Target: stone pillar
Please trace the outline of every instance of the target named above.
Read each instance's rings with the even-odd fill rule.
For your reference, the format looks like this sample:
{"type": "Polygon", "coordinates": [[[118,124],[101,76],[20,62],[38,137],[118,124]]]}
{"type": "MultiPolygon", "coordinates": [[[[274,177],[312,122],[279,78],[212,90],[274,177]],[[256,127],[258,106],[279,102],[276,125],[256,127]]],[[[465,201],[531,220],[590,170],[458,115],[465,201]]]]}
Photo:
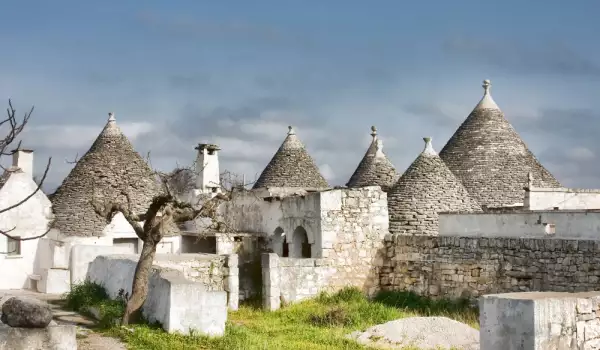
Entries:
{"type": "Polygon", "coordinates": [[[225,254],[234,254],[234,247],[235,249],[234,241],[234,237],[229,234],[225,233],[227,234],[218,234],[215,236],[216,244],[216,254],[222,255],[225,254]]]}
{"type": "Polygon", "coordinates": [[[239,278],[238,255],[236,254],[232,254],[227,256],[226,264],[228,268],[228,274],[225,280],[225,289],[228,293],[228,306],[230,310],[238,310],[239,304],[239,278]]]}
{"type": "Polygon", "coordinates": [[[281,298],[279,268],[279,258],[277,254],[271,253],[263,253],[261,257],[262,277],[262,288],[263,308],[271,311],[279,309],[281,306],[281,298]]]}

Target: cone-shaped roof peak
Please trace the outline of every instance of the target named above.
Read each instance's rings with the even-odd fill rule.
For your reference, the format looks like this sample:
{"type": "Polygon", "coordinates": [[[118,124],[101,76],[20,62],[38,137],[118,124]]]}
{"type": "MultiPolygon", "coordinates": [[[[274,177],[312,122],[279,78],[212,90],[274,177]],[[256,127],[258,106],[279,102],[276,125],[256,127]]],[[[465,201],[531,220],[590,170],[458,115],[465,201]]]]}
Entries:
{"type": "Polygon", "coordinates": [[[306,150],[304,145],[297,135],[293,127],[289,125],[287,136],[277,151],[263,171],[253,188],[283,187],[315,189],[323,189],[329,187],[328,183],[321,174],[316,164],[313,159],[306,150]]]}
{"type": "Polygon", "coordinates": [[[390,220],[390,232],[394,234],[423,235],[437,235],[439,231],[438,222],[438,213],[443,212],[474,212],[481,211],[481,207],[469,194],[462,184],[447,167],[441,159],[435,152],[431,143],[431,138],[425,137],[425,148],[399,179],[388,194],[388,201],[390,220]]]}
{"type": "Polygon", "coordinates": [[[484,97],[459,127],[441,151],[440,156],[454,174],[460,179],[471,195],[475,199],[483,206],[494,207],[513,206],[518,203],[523,203],[528,172],[532,172],[535,178],[534,183],[536,187],[561,187],[560,183],[545,169],[531,152],[513,127],[506,119],[504,114],[492,99],[489,91],[490,87],[489,81],[484,81],[484,97]]]}
{"type": "Polygon", "coordinates": [[[379,186],[385,191],[388,191],[398,179],[398,174],[393,165],[383,151],[383,141],[378,138],[376,126],[372,126],[371,131],[372,141],[358,166],[346,185],[350,187],[379,186]]]}

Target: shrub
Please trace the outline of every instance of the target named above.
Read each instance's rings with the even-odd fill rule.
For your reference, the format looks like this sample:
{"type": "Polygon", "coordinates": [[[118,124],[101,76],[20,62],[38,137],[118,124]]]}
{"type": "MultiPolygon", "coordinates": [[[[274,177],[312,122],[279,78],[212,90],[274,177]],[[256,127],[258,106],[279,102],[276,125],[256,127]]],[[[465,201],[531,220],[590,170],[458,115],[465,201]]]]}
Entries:
{"type": "Polygon", "coordinates": [[[99,304],[110,299],[104,287],[98,284],[86,280],[86,281],[80,284],[73,285],[70,292],[68,292],[65,296],[66,307],[74,311],[80,311],[85,307],[99,304]]]}

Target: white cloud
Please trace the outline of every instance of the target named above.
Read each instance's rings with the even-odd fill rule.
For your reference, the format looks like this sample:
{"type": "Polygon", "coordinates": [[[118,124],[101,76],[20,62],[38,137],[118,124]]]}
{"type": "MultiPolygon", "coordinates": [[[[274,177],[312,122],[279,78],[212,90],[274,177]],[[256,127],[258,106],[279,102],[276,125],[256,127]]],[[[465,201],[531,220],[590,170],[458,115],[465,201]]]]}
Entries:
{"type": "Polygon", "coordinates": [[[566,152],[566,156],[571,159],[577,161],[583,161],[590,160],[594,158],[595,158],[595,153],[591,150],[587,148],[583,147],[576,147],[570,149],[566,152]]]}

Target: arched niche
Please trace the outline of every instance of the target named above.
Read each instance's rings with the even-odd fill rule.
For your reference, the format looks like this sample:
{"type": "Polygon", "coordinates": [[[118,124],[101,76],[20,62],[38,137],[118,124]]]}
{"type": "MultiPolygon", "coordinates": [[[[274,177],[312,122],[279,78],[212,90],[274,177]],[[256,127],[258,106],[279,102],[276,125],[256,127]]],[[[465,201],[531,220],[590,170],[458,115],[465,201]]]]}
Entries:
{"type": "Polygon", "coordinates": [[[270,239],[271,243],[271,250],[275,253],[282,257],[288,257],[288,246],[286,242],[284,230],[280,227],[277,227],[273,232],[273,234],[270,239]]]}
{"type": "Polygon", "coordinates": [[[307,231],[301,226],[299,226],[293,231],[290,249],[290,253],[291,257],[296,258],[311,258],[312,254],[311,251],[313,246],[309,243],[307,231]]]}

